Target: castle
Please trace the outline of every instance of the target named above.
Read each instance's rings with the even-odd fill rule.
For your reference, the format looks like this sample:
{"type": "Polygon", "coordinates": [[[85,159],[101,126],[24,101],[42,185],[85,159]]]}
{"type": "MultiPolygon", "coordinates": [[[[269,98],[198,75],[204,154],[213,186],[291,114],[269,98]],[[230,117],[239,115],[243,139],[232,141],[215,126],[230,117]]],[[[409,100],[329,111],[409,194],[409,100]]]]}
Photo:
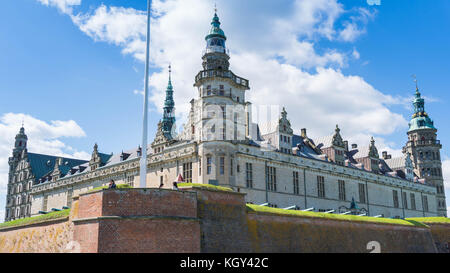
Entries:
{"type": "MultiPolygon", "coordinates": [[[[245,193],[246,202],[282,208],[309,210],[333,213],[350,213],[362,215],[395,218],[447,215],[440,155],[441,144],[436,138],[437,130],[424,108],[424,101],[417,87],[414,103],[415,112],[409,124],[408,139],[401,158],[393,158],[384,151],[380,156],[373,137],[366,147],[359,147],[342,139],[338,125],[330,136],[314,139],[308,137],[306,129],[302,129],[300,134],[295,134],[284,107],[276,121],[265,124],[252,123],[252,104],[246,100],[246,94],[250,89],[249,81],[234,74],[230,69],[230,58],[226,45],[227,38],[221,28],[219,18],[215,13],[211,25],[211,29],[206,38],[206,49],[203,56],[203,69],[195,77],[194,85],[198,92],[196,99],[191,100],[191,111],[180,135],[175,134],[175,107],[172,82],[170,73],[162,119],[159,123],[155,139],[148,149],[147,178],[149,188],[172,188],[172,183],[181,174],[186,182],[227,186],[240,193],[245,193]]],[[[17,137],[10,162],[5,222],[72,206],[72,198],[99,186],[106,185],[112,178],[118,183],[137,187],[139,183],[139,163],[143,149],[139,147],[114,154],[100,153],[96,143],[90,161],[85,161],[27,152],[27,137],[22,126],[17,137]]]]}

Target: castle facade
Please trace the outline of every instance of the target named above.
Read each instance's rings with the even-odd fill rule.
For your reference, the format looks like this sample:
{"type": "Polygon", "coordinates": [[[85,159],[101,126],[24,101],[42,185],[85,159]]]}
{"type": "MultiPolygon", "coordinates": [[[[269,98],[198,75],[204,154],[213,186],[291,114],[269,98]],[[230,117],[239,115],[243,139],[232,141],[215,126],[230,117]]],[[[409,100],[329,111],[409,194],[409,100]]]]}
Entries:
{"type": "MultiPolygon", "coordinates": [[[[227,186],[237,192],[246,193],[246,202],[288,209],[305,209],[333,213],[348,213],[371,216],[397,218],[425,216],[447,216],[440,155],[441,146],[436,134],[437,130],[424,108],[424,100],[417,88],[414,102],[415,112],[409,126],[408,141],[404,148],[402,157],[394,158],[385,152],[380,155],[373,137],[364,148],[347,142],[342,137],[338,126],[326,137],[315,139],[308,137],[306,128],[296,135],[290,124],[287,111],[283,108],[277,120],[263,124],[252,123],[252,104],[246,100],[246,94],[250,89],[249,81],[231,72],[225,34],[221,28],[219,18],[215,13],[211,25],[211,29],[206,38],[206,49],[203,55],[202,70],[195,76],[196,98],[191,101],[191,108],[188,119],[179,136],[175,132],[175,106],[171,76],[167,88],[163,114],[154,141],[148,148],[147,187],[156,188],[170,188],[180,173],[186,182],[227,186]]],[[[10,168],[5,221],[9,221],[71,206],[72,198],[93,188],[105,185],[113,178],[119,184],[128,184],[136,188],[139,183],[139,163],[142,152],[141,146],[116,154],[100,153],[96,143],[90,161],[85,161],[28,153],[26,146],[27,138],[22,127],[17,135],[13,155],[9,160],[10,168]]]]}

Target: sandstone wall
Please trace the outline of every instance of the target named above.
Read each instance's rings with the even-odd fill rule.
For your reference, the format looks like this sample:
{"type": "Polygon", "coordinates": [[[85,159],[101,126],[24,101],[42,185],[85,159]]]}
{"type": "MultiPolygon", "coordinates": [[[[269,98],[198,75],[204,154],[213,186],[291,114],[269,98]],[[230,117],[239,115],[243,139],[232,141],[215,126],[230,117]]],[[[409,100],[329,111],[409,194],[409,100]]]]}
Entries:
{"type": "Polygon", "coordinates": [[[0,253],[54,253],[69,252],[69,242],[72,242],[73,227],[72,223],[66,219],[53,221],[22,227],[4,229],[0,231],[0,253]]]}

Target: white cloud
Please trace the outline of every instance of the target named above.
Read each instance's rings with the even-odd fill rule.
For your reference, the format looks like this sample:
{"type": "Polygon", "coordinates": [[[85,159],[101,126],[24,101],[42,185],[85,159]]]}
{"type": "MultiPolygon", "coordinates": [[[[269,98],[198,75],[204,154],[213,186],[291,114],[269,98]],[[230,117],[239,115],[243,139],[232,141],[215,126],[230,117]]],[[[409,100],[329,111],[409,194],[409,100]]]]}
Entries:
{"type": "MultiPolygon", "coordinates": [[[[442,162],[442,169],[444,181],[444,185],[446,189],[450,191],[450,159],[447,159],[442,162]]],[[[449,200],[450,202],[450,196],[448,196],[449,200]]]]}
{"type": "Polygon", "coordinates": [[[144,12],[136,10],[132,8],[114,7],[108,7],[102,4],[101,6],[97,8],[93,14],[83,14],[73,15],[72,18],[75,24],[79,26],[80,30],[85,33],[96,41],[101,41],[111,43],[123,47],[123,53],[127,54],[131,54],[135,57],[142,60],[145,56],[144,54],[145,44],[144,40],[145,36],[146,22],[146,16],[144,12]]]}
{"type": "Polygon", "coordinates": [[[70,14],[73,12],[72,8],[73,6],[77,6],[81,4],[81,0],[36,0],[39,2],[47,6],[51,6],[56,7],[62,12],[66,14],[70,14]]]}
{"type": "MultiPolygon", "coordinates": [[[[85,152],[76,150],[62,142],[59,138],[70,137],[84,137],[86,134],[78,124],[74,120],[66,121],[52,121],[48,123],[25,114],[7,113],[0,116],[0,196],[4,197],[7,187],[7,180],[9,167],[8,164],[8,159],[11,155],[14,146],[15,136],[19,131],[22,120],[24,121],[25,132],[28,137],[28,143],[27,147],[29,152],[48,154],[73,158],[86,159],[91,158],[89,154],[85,152]]],[[[0,207],[5,203],[1,200],[0,207]]]]}
{"type": "MultiPolygon", "coordinates": [[[[231,69],[241,76],[249,79],[252,88],[248,93],[248,99],[257,105],[276,104],[286,106],[291,122],[296,130],[306,127],[313,136],[332,134],[335,124],[339,124],[344,135],[366,137],[373,135],[389,135],[398,129],[405,128],[407,123],[402,116],[391,111],[387,106],[398,102],[390,96],[384,94],[358,76],[345,75],[338,69],[346,64],[347,54],[331,48],[321,48],[321,55],[317,51],[317,41],[321,39],[352,41],[365,31],[364,26],[375,15],[364,8],[356,9],[356,15],[352,16],[341,25],[336,24],[343,14],[355,11],[348,11],[336,0],[298,0],[293,2],[291,11],[280,17],[254,7],[252,12],[259,15],[251,18],[240,16],[231,11],[236,3],[232,1],[225,3],[219,12],[224,30],[228,37],[228,46],[231,50],[231,69]],[[360,34],[345,31],[349,24],[354,24],[360,34]],[[314,72],[305,71],[311,68],[314,72]]],[[[204,37],[209,29],[209,25],[212,15],[211,3],[201,0],[154,0],[153,11],[156,16],[152,19],[151,32],[151,58],[153,66],[161,71],[151,75],[150,83],[152,90],[150,99],[159,111],[164,99],[164,93],[167,82],[167,64],[172,61],[177,114],[183,121],[189,110],[189,102],[197,93],[192,86],[196,74],[201,68],[201,54],[205,44],[204,37]]],[[[74,23],[85,33],[95,40],[111,43],[121,47],[124,54],[130,54],[139,60],[144,60],[146,16],[144,12],[130,8],[109,7],[102,4],[93,13],[72,15],[74,23]]],[[[355,47],[349,54],[357,60],[360,56],[355,47]]]]}
{"type": "Polygon", "coordinates": [[[361,35],[366,33],[366,29],[365,27],[369,20],[372,20],[375,16],[376,13],[374,11],[373,13],[368,10],[364,8],[358,8],[356,16],[351,16],[349,21],[345,21],[343,24],[344,28],[340,30],[338,35],[338,39],[348,42],[352,42],[356,40],[361,35]]]}

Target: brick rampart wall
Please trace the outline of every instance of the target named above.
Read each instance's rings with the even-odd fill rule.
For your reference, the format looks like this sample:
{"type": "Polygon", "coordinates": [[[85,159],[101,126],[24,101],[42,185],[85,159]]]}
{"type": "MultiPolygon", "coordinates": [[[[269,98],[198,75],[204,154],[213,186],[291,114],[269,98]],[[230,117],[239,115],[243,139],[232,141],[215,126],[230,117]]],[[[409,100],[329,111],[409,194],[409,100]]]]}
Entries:
{"type": "Polygon", "coordinates": [[[264,213],[246,211],[245,194],[194,188],[189,188],[181,191],[158,189],[129,189],[107,190],[80,195],[73,203],[70,217],[27,226],[0,229],[0,252],[99,252],[103,253],[118,252],[205,252],[239,253],[246,252],[359,252],[366,253],[371,251],[367,243],[374,241],[379,243],[381,252],[448,252],[448,244],[450,240],[450,224],[429,224],[430,227],[422,227],[335,220],[264,213]]]}

